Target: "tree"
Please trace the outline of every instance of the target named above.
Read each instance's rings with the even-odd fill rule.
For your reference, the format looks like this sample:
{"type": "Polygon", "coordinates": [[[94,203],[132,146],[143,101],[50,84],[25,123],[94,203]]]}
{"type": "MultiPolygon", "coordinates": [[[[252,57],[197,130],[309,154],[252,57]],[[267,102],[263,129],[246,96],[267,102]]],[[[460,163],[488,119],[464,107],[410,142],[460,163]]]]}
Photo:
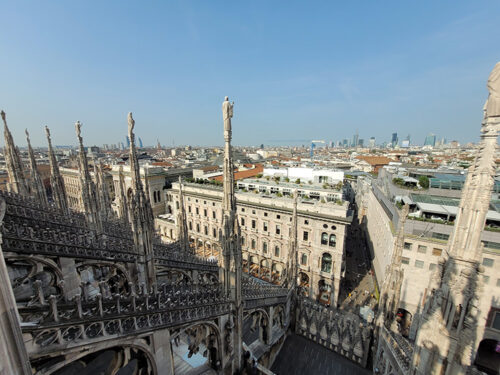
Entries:
{"type": "Polygon", "coordinates": [[[420,176],[418,182],[419,180],[419,185],[424,189],[428,189],[429,187],[429,178],[426,176],[420,176]]]}

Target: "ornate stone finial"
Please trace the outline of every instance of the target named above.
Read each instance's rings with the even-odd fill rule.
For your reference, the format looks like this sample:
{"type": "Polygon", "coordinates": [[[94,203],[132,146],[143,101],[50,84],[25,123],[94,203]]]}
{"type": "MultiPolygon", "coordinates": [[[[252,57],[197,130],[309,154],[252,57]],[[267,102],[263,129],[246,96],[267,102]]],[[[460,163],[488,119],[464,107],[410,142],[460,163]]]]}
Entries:
{"type": "Polygon", "coordinates": [[[6,116],[5,112],[2,110],[0,113],[2,119],[4,123],[4,126],[7,127],[6,116]]]}
{"type": "Polygon", "coordinates": [[[128,115],[128,131],[129,137],[131,140],[132,136],[135,123],[135,120],[133,118],[132,112],[129,112],[128,115]]]}
{"type": "Polygon", "coordinates": [[[50,134],[50,130],[47,125],[46,127],[45,125],[45,132],[48,139],[50,140],[50,136],[51,136],[50,134]]]}
{"type": "Polygon", "coordinates": [[[77,136],[79,139],[80,141],[81,139],[81,125],[83,125],[79,122],[81,121],[77,121],[75,124],[75,128],[77,136]]]}
{"type": "Polygon", "coordinates": [[[487,88],[489,92],[489,96],[486,105],[486,116],[489,117],[496,116],[500,116],[500,62],[497,62],[495,66],[489,76],[487,84],[487,88]]]}
{"type": "Polygon", "coordinates": [[[25,129],[25,133],[27,141],[27,142],[31,142],[30,141],[29,133],[27,129],[25,129]]]}

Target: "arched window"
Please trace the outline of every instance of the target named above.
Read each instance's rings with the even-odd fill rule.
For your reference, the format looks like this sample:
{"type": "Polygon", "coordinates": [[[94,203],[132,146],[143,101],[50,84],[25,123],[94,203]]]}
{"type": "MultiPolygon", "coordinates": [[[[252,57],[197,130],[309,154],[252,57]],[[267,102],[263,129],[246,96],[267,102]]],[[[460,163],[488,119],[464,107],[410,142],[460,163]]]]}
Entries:
{"type": "Polygon", "coordinates": [[[324,272],[331,272],[332,264],[332,257],[330,254],[326,253],[324,253],[322,257],[321,264],[321,271],[324,272]]]}
{"type": "Polygon", "coordinates": [[[192,230],[193,229],[192,222],[189,222],[189,230],[192,230]]]}
{"type": "Polygon", "coordinates": [[[274,249],[274,255],[277,257],[281,256],[280,255],[280,248],[277,244],[274,249]]]}
{"type": "Polygon", "coordinates": [[[329,246],[331,247],[335,247],[336,245],[336,236],[335,234],[331,234],[329,238],[329,246]]]}
{"type": "Polygon", "coordinates": [[[263,253],[266,254],[267,254],[268,250],[268,243],[264,241],[263,244],[263,253]]]}
{"type": "Polygon", "coordinates": [[[306,266],[308,261],[307,254],[303,253],[301,256],[301,264],[305,266],[306,266]]]}
{"type": "Polygon", "coordinates": [[[179,203],[179,201],[176,201],[176,209],[179,209],[180,208],[179,203]]]}
{"type": "Polygon", "coordinates": [[[328,243],[328,234],[325,232],[323,232],[321,236],[321,245],[327,245],[328,243]]]}
{"type": "Polygon", "coordinates": [[[252,239],[251,242],[251,249],[255,249],[256,245],[256,243],[255,239],[252,239]]]}

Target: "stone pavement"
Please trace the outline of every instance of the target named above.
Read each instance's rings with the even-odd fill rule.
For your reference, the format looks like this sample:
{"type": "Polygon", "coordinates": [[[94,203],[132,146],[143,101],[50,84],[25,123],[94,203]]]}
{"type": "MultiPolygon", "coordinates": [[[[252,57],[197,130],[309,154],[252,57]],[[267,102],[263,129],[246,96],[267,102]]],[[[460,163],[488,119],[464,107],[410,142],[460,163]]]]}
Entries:
{"type": "Polygon", "coordinates": [[[286,338],[282,348],[271,369],[271,371],[278,375],[334,375],[367,375],[372,373],[370,371],[361,367],[357,364],[326,348],[303,337],[293,334],[286,338]]]}

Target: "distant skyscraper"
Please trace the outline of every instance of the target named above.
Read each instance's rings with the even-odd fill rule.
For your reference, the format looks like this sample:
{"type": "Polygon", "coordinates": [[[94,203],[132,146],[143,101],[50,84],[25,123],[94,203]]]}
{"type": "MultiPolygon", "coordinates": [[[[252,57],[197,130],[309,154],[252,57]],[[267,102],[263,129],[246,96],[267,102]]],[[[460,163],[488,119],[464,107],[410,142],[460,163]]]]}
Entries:
{"type": "Polygon", "coordinates": [[[130,147],[130,140],[128,136],[125,136],[127,147],[130,147]]]}
{"type": "Polygon", "coordinates": [[[363,147],[364,145],[364,139],[359,139],[358,141],[358,145],[359,147],[363,147]]]}
{"type": "Polygon", "coordinates": [[[348,139],[344,139],[342,144],[344,148],[345,147],[348,147],[348,139]]]}
{"type": "Polygon", "coordinates": [[[143,148],[143,143],[141,138],[139,137],[138,136],[139,147],[142,148],[143,148]]]}
{"type": "Polygon", "coordinates": [[[357,131],[356,130],[356,134],[353,135],[352,144],[351,142],[351,147],[357,147],[358,145],[359,135],[357,131]]]}
{"type": "Polygon", "coordinates": [[[368,143],[369,148],[374,148],[375,146],[375,137],[371,137],[369,141],[369,145],[368,143]]]}
{"type": "Polygon", "coordinates": [[[393,148],[398,144],[398,138],[397,133],[392,133],[391,144],[393,148]]]}
{"type": "Polygon", "coordinates": [[[436,143],[436,135],[431,133],[425,138],[424,146],[428,145],[434,147],[436,143]]]}

